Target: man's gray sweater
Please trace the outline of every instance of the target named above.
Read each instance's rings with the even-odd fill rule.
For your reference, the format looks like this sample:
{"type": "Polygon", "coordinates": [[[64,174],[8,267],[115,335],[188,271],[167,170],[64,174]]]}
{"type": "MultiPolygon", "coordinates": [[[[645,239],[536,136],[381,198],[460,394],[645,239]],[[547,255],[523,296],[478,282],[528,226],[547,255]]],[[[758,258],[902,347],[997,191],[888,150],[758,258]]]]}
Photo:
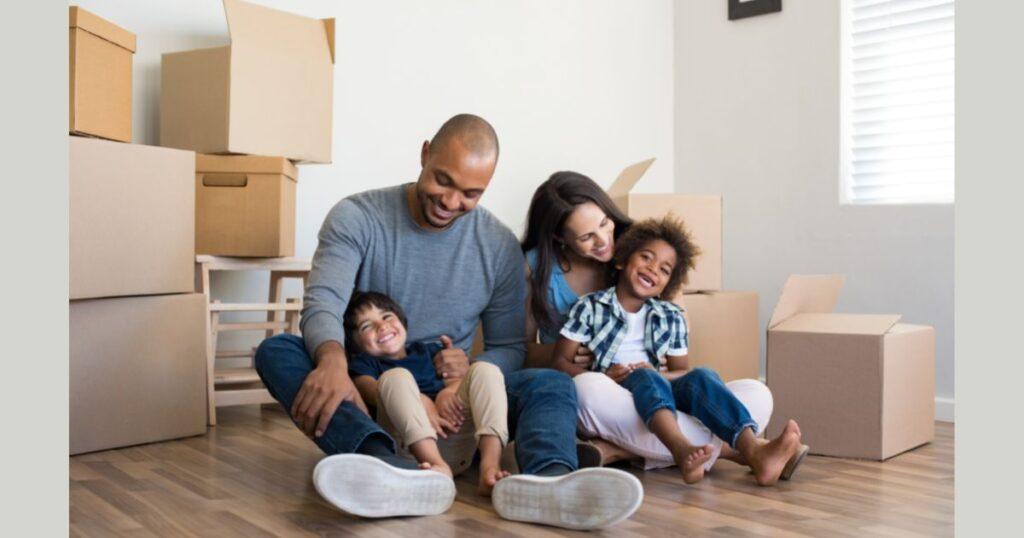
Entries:
{"type": "Polygon", "coordinates": [[[439,231],[424,231],[412,218],[405,193],[406,184],[352,195],[342,200],[331,209],[322,226],[305,293],[300,327],[310,356],[323,342],[334,340],[344,344],[342,317],[353,290],[382,292],[393,298],[404,310],[408,320],[408,342],[437,341],[441,335],[448,335],[457,346],[469,352],[478,322],[483,324],[485,352],[477,358],[496,364],[507,374],[521,368],[525,357],[525,309],[526,285],[523,255],[514,234],[486,209],[478,207],[454,221],[449,228],[439,231]]]}

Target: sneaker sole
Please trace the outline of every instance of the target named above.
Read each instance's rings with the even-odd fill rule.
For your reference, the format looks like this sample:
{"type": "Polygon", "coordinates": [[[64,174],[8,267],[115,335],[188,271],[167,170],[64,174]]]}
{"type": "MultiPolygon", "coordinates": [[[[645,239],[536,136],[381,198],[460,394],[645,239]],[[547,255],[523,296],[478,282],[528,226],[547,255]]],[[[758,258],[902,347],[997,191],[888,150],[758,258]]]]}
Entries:
{"type": "Polygon", "coordinates": [[[373,457],[357,454],[340,454],[324,458],[316,466],[313,472],[313,482],[318,493],[328,502],[344,512],[363,517],[374,518],[401,516],[416,516],[441,514],[448,510],[454,501],[456,490],[453,480],[444,474],[433,471],[400,469],[373,457]]]}
{"type": "Polygon", "coordinates": [[[597,529],[613,525],[629,517],[639,508],[643,499],[643,486],[637,478],[621,470],[605,468],[588,468],[558,477],[544,477],[529,475],[516,475],[500,480],[493,490],[492,499],[494,508],[503,519],[542,524],[576,530],[597,529]]]}

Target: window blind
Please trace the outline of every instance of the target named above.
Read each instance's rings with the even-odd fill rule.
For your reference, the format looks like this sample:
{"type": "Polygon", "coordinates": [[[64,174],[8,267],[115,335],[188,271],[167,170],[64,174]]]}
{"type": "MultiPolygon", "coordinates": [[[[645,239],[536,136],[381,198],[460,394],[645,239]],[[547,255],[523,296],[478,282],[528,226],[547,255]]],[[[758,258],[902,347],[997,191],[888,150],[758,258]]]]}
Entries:
{"type": "Polygon", "coordinates": [[[841,138],[841,202],[859,204],[890,203],[952,203],[954,199],[954,0],[843,0],[841,138]]]}

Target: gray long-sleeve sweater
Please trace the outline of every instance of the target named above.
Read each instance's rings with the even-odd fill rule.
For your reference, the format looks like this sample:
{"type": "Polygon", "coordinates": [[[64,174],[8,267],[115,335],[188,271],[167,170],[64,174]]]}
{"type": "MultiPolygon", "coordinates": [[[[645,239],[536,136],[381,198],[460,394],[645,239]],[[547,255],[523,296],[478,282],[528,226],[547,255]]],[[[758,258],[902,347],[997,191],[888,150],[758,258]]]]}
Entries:
{"type": "Polygon", "coordinates": [[[469,352],[478,322],[483,324],[485,352],[477,358],[498,365],[506,374],[521,368],[525,357],[525,309],[526,285],[523,256],[514,234],[491,213],[479,206],[442,231],[428,231],[419,227],[412,218],[404,191],[408,184],[351,195],[332,207],[322,226],[305,293],[300,327],[310,356],[323,342],[334,340],[344,344],[342,317],[353,290],[382,292],[393,298],[405,311],[408,321],[408,342],[437,341],[441,335],[448,335],[457,346],[469,352]]]}

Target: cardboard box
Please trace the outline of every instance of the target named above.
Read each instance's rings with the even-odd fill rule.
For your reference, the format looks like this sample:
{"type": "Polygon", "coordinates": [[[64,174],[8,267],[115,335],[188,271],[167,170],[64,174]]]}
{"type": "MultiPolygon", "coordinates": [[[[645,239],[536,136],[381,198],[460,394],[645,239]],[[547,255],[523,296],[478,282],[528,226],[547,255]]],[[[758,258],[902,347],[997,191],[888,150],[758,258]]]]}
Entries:
{"type": "Polygon", "coordinates": [[[719,291],[680,295],[675,302],[684,308],[689,330],[689,363],[691,367],[707,367],[717,372],[724,381],[749,378],[760,379],[760,327],[758,319],[759,298],[757,292],[735,291],[719,291]]]}
{"type": "Polygon", "coordinates": [[[132,64],[137,40],[134,34],[79,7],[71,6],[69,10],[69,132],[88,135],[130,143],[132,132],[132,64]]]}
{"type": "Polygon", "coordinates": [[[770,437],[777,435],[791,417],[800,424],[804,440],[813,454],[878,460],[882,460],[934,440],[934,363],[935,335],[933,327],[898,323],[900,315],[832,314],[844,281],[841,275],[793,275],[787,281],[769,324],[767,339],[767,381],[774,398],[774,413],[768,429],[770,437]]]}
{"type": "Polygon", "coordinates": [[[231,256],[271,257],[294,256],[295,244],[295,215],[297,170],[291,162],[281,157],[223,156],[196,154],[196,190],[196,251],[200,254],[231,256]]]}
{"type": "Polygon", "coordinates": [[[607,191],[613,200],[628,216],[635,220],[652,217],[659,218],[671,212],[683,220],[702,252],[696,261],[696,267],[690,274],[684,290],[689,292],[721,290],[722,286],[722,198],[718,195],[703,195],[660,193],[651,194],[630,192],[653,162],[654,158],[629,166],[623,171],[607,191]]]}
{"type": "Polygon", "coordinates": [[[206,431],[205,297],[201,294],[168,295],[72,301],[70,305],[69,421],[70,429],[70,453],[75,454],[202,434],[206,431]]]}
{"type": "Polygon", "coordinates": [[[135,145],[78,137],[69,137],[69,279],[71,299],[190,292],[194,291],[195,159],[193,152],[158,147],[135,145]]]}
{"type": "Polygon", "coordinates": [[[312,19],[237,0],[223,0],[231,41],[229,46],[166,54],[162,56],[160,111],[160,145],[207,153],[232,153],[281,156],[298,161],[331,163],[334,54],[334,19],[312,19]]]}

